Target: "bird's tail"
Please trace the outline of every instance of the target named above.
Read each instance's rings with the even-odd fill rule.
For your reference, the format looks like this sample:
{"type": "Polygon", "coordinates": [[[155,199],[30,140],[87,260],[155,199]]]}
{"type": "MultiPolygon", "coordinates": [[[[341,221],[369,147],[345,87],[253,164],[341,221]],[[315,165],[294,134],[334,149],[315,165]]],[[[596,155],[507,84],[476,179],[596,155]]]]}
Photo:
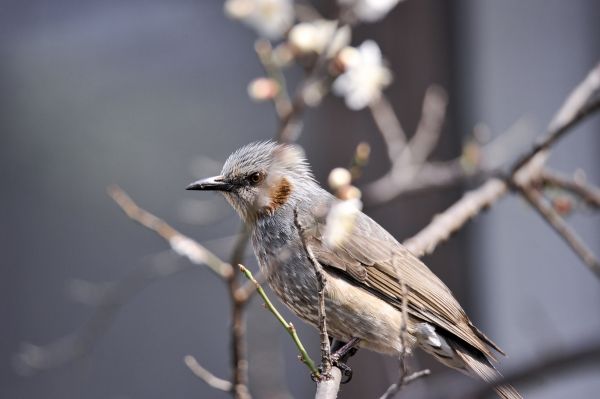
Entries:
{"type": "MultiPolygon", "coordinates": [[[[475,354],[461,346],[462,345],[452,345],[455,352],[461,359],[468,370],[469,373],[482,379],[488,383],[492,383],[501,377],[501,374],[497,371],[486,357],[482,354],[475,354]]],[[[494,389],[500,398],[507,399],[522,399],[522,397],[514,387],[510,385],[500,385],[494,389]]]]}

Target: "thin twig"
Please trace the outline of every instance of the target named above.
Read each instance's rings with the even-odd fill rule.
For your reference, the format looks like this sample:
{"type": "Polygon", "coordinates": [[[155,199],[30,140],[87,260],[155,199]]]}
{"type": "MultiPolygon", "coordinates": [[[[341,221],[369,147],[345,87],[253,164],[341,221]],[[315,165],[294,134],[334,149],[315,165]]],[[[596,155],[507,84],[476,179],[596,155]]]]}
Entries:
{"type": "Polygon", "coordinates": [[[550,225],[593,272],[600,278],[600,262],[595,256],[593,252],[586,246],[578,235],[554,209],[544,201],[542,194],[534,188],[526,187],[520,187],[519,190],[531,205],[550,225]]]}
{"type": "Polygon", "coordinates": [[[542,185],[563,189],[576,195],[588,205],[596,208],[600,208],[600,188],[598,188],[579,180],[570,178],[556,172],[546,169],[542,172],[541,179],[542,185]]]}
{"type": "Polygon", "coordinates": [[[431,375],[431,371],[428,369],[424,369],[419,371],[414,372],[403,378],[401,383],[395,383],[389,386],[385,393],[379,399],[391,399],[400,391],[402,387],[407,385],[413,382],[418,379],[431,375]]]}
{"type": "Polygon", "coordinates": [[[385,142],[388,153],[388,157],[392,165],[392,168],[399,164],[404,165],[408,164],[411,159],[410,155],[410,151],[407,147],[407,136],[392,106],[383,94],[375,101],[369,104],[369,108],[374,121],[385,142]]]}
{"type": "Polygon", "coordinates": [[[425,162],[439,141],[445,117],[448,100],[445,90],[439,86],[433,85],[427,89],[424,97],[420,121],[418,125],[415,133],[408,144],[411,151],[411,162],[418,164],[425,162]]]}
{"type": "Polygon", "coordinates": [[[228,264],[224,262],[211,252],[194,240],[180,233],[164,221],[147,211],[139,207],[124,190],[115,185],[108,188],[108,193],[111,197],[121,208],[129,218],[137,222],[143,226],[155,232],[169,243],[172,249],[179,255],[185,257],[194,264],[205,264],[214,272],[219,276],[226,279],[233,274],[233,268],[228,264]]]}
{"type": "Polygon", "coordinates": [[[270,300],[261,286],[256,280],[250,270],[241,265],[239,265],[240,270],[245,276],[247,278],[255,284],[257,292],[263,300],[266,307],[276,318],[292,338],[300,353],[300,360],[304,363],[314,376],[319,377],[320,373],[316,367],[314,362],[310,357],[299,337],[295,328],[291,322],[287,322],[281,314],[275,307],[270,300]]]}
{"type": "Polygon", "coordinates": [[[229,381],[220,378],[211,373],[211,372],[200,365],[196,359],[196,358],[191,355],[186,355],[184,358],[184,362],[190,370],[195,375],[202,380],[208,385],[215,389],[227,392],[231,392],[233,388],[233,384],[229,381]]]}
{"type": "MultiPolygon", "coordinates": [[[[239,270],[237,268],[227,280],[228,291],[231,299],[231,330],[232,362],[232,372],[233,388],[234,394],[237,399],[250,399],[250,394],[249,390],[246,332],[246,324],[244,318],[245,306],[250,296],[246,297],[242,302],[239,297],[240,283],[238,279],[239,270]]],[[[240,264],[243,260],[249,237],[249,229],[243,224],[240,233],[232,250],[230,264],[240,264]]]]}
{"type": "MultiPolygon", "coordinates": [[[[536,155],[544,150],[547,150],[568,132],[576,125],[587,117],[600,109],[600,99],[596,99],[586,104],[573,112],[570,119],[566,119],[564,124],[560,125],[555,123],[551,124],[551,128],[545,138],[543,138],[519,159],[512,168],[512,175],[528,162],[536,155]]],[[[570,110],[572,106],[571,104],[565,103],[566,108],[570,110]]]]}
{"type": "Polygon", "coordinates": [[[327,280],[323,268],[316,258],[311,248],[307,243],[304,230],[299,222],[297,210],[294,208],[294,223],[298,232],[304,249],[310,262],[314,268],[317,279],[318,287],[318,312],[320,339],[321,359],[324,376],[328,376],[332,366],[330,345],[329,338],[327,331],[327,325],[325,305],[325,297],[327,280]]]}

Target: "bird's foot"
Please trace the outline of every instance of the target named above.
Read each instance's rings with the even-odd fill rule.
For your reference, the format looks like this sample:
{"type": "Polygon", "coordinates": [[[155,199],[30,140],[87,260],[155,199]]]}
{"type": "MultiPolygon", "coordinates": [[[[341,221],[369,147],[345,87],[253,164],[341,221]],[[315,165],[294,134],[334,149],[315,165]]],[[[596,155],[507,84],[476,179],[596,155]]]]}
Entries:
{"type": "Polygon", "coordinates": [[[331,357],[332,363],[338,362],[340,361],[344,362],[350,357],[354,355],[357,351],[356,345],[360,342],[360,338],[353,338],[346,343],[338,341],[334,341],[332,348],[332,353],[331,357]]]}
{"type": "Polygon", "coordinates": [[[340,383],[343,384],[349,383],[352,378],[353,374],[353,372],[350,366],[349,366],[345,363],[338,361],[334,361],[332,364],[336,367],[340,369],[342,376],[340,383]]]}
{"type": "MultiPolygon", "coordinates": [[[[340,383],[345,384],[349,382],[352,378],[353,372],[350,366],[345,363],[338,361],[332,361],[331,365],[340,369],[341,373],[341,379],[340,383]]],[[[313,381],[317,382],[328,379],[332,378],[331,373],[324,370],[323,365],[319,365],[318,368],[318,374],[310,374],[313,381]]]]}
{"type": "Polygon", "coordinates": [[[346,364],[347,360],[359,350],[356,346],[360,340],[359,338],[352,338],[349,342],[345,343],[338,341],[333,341],[332,346],[332,354],[330,358],[332,365],[339,368],[342,374],[341,384],[345,384],[349,382],[352,378],[353,374],[351,367],[346,364]]]}

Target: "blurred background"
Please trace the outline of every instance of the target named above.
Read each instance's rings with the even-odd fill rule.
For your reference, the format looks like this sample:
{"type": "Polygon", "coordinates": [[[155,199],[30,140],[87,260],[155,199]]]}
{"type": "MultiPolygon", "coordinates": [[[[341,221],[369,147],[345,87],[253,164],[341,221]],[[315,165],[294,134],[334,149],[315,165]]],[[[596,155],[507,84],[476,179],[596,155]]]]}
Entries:
{"type": "MultiPolygon", "coordinates": [[[[271,104],[254,104],[245,92],[249,81],[264,74],[253,49],[255,32],[225,17],[221,1],[145,1],[3,0],[0,4],[0,232],[2,276],[0,280],[0,398],[102,398],[227,397],[193,376],[181,360],[190,353],[216,375],[229,379],[228,300],[224,283],[204,268],[186,266],[161,239],[127,219],[106,194],[107,185],[118,183],[141,205],[227,259],[240,221],[221,197],[182,190],[193,179],[215,174],[231,151],[251,141],[272,138],[278,126],[271,104]],[[120,280],[134,271],[157,264],[176,273],[147,285],[131,296],[85,358],[36,374],[14,359],[25,343],[44,346],[78,329],[92,314],[84,280],[99,284],[120,280]]],[[[593,0],[470,1],[408,0],[399,4],[384,21],[355,28],[352,44],[371,38],[377,41],[394,74],[394,82],[386,92],[408,132],[415,130],[425,89],[434,82],[448,90],[450,103],[442,140],[433,157],[441,161],[460,155],[463,139],[482,121],[497,135],[521,119],[531,133],[542,132],[567,95],[600,59],[600,3],[593,0]]],[[[473,320],[511,356],[501,362],[501,370],[511,370],[536,359],[580,345],[600,336],[600,283],[528,205],[516,197],[507,197],[424,260],[448,284],[473,320]]],[[[371,160],[358,187],[388,170],[384,146],[368,112],[351,112],[338,97],[328,97],[321,107],[308,111],[300,140],[320,182],[325,182],[331,168],[348,165],[357,144],[365,140],[373,146],[371,160]]],[[[310,397],[315,389],[285,332],[255,299],[248,315],[250,376],[254,397],[310,397]]],[[[417,232],[469,188],[463,186],[405,197],[367,212],[401,241],[417,232]]],[[[598,118],[591,119],[557,146],[550,164],[567,173],[583,167],[590,182],[600,183],[598,118]]],[[[350,361],[355,379],[341,389],[343,398],[378,397],[396,377],[396,360],[361,351],[350,361]]],[[[522,391],[529,398],[590,398],[600,391],[598,368],[558,378],[542,379],[522,391]]],[[[436,390],[452,390],[470,381],[418,355],[417,364],[433,368],[434,376],[409,386],[402,397],[436,397],[436,390]]],[[[600,251],[599,216],[589,211],[569,219],[597,255],[600,251]]],[[[312,355],[318,356],[318,332],[295,321],[312,355]]],[[[313,2],[324,14],[332,13],[332,2],[313,2]]],[[[246,256],[247,266],[257,269],[251,249],[246,256]]],[[[292,84],[302,74],[292,71],[292,84]]]]}

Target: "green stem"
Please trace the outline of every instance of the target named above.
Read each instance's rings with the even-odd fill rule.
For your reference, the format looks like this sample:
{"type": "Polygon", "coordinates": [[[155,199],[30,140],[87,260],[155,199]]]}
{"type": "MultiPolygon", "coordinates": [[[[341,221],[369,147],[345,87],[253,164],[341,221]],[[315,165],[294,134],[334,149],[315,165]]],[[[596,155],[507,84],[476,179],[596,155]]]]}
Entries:
{"type": "Polygon", "coordinates": [[[308,354],[298,335],[296,330],[292,323],[286,321],[270,300],[263,289],[253,275],[250,270],[241,265],[239,265],[241,272],[251,281],[256,285],[257,292],[263,300],[266,307],[276,318],[283,326],[292,338],[300,353],[300,359],[308,368],[316,378],[320,378],[320,374],[313,361],[308,354]]]}

